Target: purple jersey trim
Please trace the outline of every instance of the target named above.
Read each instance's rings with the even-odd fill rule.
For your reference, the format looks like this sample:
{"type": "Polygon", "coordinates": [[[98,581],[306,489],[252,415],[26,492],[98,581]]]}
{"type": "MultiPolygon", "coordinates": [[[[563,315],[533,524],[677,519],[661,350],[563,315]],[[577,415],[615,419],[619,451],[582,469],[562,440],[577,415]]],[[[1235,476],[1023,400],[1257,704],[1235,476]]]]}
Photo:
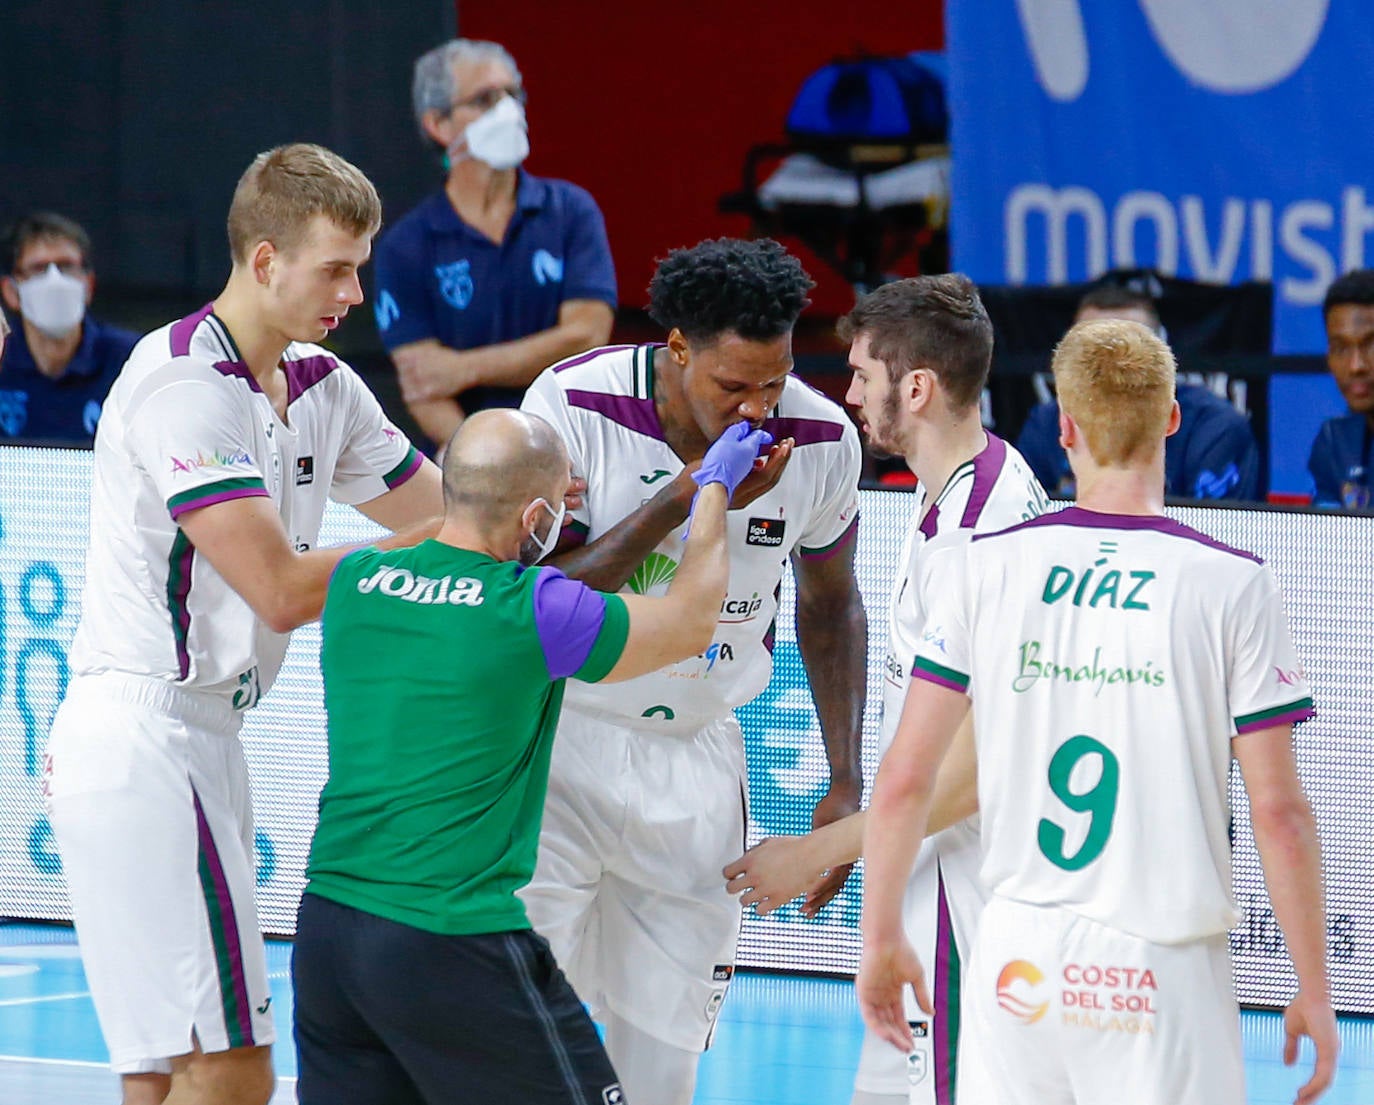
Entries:
{"type": "Polygon", "coordinates": [[[1309,701],[1295,705],[1290,709],[1270,716],[1257,717],[1237,726],[1237,736],[1285,724],[1295,724],[1306,721],[1315,716],[1315,709],[1309,701]]]}
{"type": "Polygon", "coordinates": [[[1169,518],[1155,515],[1125,515],[1097,512],[1078,507],[1071,507],[1060,511],[1045,514],[996,533],[977,534],[971,539],[977,541],[1001,536],[1036,527],[1060,525],[1078,528],[1124,530],[1148,530],[1192,541],[1210,548],[1261,564],[1264,560],[1255,554],[1225,544],[1169,518]]]}
{"type": "Polygon", "coordinates": [[[212,312],[213,304],[209,303],[198,311],[173,323],[170,332],[170,352],[173,357],[189,356],[190,343],[195,330],[212,312]]]}
{"type": "Polygon", "coordinates": [[[408,455],[409,463],[404,466],[398,471],[394,469],[383,477],[389,491],[401,486],[414,476],[421,468],[426,457],[411,445],[408,455]]]}
{"type": "Polygon", "coordinates": [[[775,442],[787,437],[793,438],[796,447],[815,444],[838,441],[843,438],[844,428],[843,424],[818,419],[787,417],[776,417],[763,420],[762,429],[772,434],[775,442]]]}
{"type": "Polygon", "coordinates": [[[658,440],[664,440],[663,432],[652,400],[570,388],[566,394],[569,405],[595,412],[633,431],[658,440]]]}
{"type": "Polygon", "coordinates": [[[844,531],[831,543],[823,547],[815,549],[800,547],[798,553],[800,558],[809,562],[824,562],[847,550],[856,537],[860,517],[856,514],[844,531]]]}
{"type": "Polygon", "coordinates": [[[923,518],[918,531],[928,540],[936,538],[938,531],[939,507],[937,503],[932,505],[923,518]]]}
{"type": "Polygon", "coordinates": [[[625,344],[596,348],[563,360],[551,366],[555,374],[588,362],[603,354],[615,353],[636,348],[634,345],[625,344]]]}
{"type": "Polygon", "coordinates": [[[188,512],[224,502],[249,497],[271,497],[264,485],[256,487],[243,487],[226,490],[216,490],[209,488],[210,493],[202,498],[187,500],[170,509],[170,517],[175,521],[188,512]]]}
{"type": "Polygon", "coordinates": [[[234,377],[244,380],[252,391],[261,393],[262,389],[251,371],[245,363],[236,361],[223,361],[214,363],[213,368],[224,376],[229,377],[234,377]]]}
{"type": "Polygon", "coordinates": [[[1006,443],[994,434],[986,433],[987,445],[973,460],[973,486],[960,524],[961,528],[974,528],[1004,467],[1007,455],[1006,443]]]}
{"type": "Polygon", "coordinates": [[[296,400],[306,391],[323,380],[339,367],[339,362],[330,356],[318,355],[284,363],[284,369],[287,380],[287,401],[288,405],[296,400]]]}
{"type": "Polygon", "coordinates": [[[955,679],[941,674],[926,667],[920,666],[920,657],[910,673],[911,679],[920,679],[956,692],[963,695],[968,695],[968,684],[966,680],[962,683],[955,679]]]}
{"type": "Polygon", "coordinates": [[[539,569],[533,592],[534,619],[550,677],[554,680],[565,678],[578,671],[590,656],[605,619],[605,600],[603,596],[554,568],[539,569]]]}

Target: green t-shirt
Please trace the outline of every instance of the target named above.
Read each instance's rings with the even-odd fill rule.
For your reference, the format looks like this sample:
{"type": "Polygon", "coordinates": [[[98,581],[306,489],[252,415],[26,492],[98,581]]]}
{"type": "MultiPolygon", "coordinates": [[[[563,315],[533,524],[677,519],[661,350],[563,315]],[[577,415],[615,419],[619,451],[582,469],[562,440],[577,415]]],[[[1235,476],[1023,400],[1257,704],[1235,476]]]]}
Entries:
{"type": "Polygon", "coordinates": [[[329,778],[324,788],[307,872],[309,892],[376,915],[440,934],[473,934],[529,928],[524,905],[514,894],[533,874],[552,746],[566,676],[593,682],[605,677],[623,652],[630,622],[623,599],[591,590],[552,568],[528,569],[432,540],[407,550],[360,550],[341,560],[330,583],[323,612],[322,664],[328,720],[329,778]]]}

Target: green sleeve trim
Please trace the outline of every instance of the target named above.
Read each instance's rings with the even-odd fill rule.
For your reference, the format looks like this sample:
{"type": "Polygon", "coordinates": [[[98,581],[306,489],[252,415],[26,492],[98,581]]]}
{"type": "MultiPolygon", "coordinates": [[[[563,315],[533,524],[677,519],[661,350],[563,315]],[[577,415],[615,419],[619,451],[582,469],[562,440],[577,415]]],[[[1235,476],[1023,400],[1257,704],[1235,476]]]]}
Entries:
{"type": "Polygon", "coordinates": [[[262,479],[257,477],[234,477],[206,484],[179,493],[166,500],[169,513],[174,520],[184,513],[220,502],[245,497],[268,496],[268,492],[262,479]]]}
{"type": "Polygon", "coordinates": [[[948,688],[960,693],[966,693],[970,679],[968,675],[940,664],[923,656],[918,655],[915,659],[911,675],[948,688]]]}
{"type": "Polygon", "coordinates": [[[620,595],[604,594],[605,609],[602,627],[588,656],[581,667],[572,676],[584,682],[599,682],[611,671],[624,653],[629,631],[629,614],[625,601],[620,595]]]}
{"type": "Polygon", "coordinates": [[[1315,713],[1312,698],[1308,696],[1292,702],[1238,717],[1234,719],[1238,735],[1287,723],[1294,723],[1309,719],[1315,713]]]}

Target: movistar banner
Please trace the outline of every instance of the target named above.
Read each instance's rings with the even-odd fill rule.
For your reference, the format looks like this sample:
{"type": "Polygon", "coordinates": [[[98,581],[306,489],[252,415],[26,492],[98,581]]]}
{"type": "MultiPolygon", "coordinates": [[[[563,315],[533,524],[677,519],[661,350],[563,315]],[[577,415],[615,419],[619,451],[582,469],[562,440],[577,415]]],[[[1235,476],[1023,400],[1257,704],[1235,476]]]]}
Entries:
{"type": "Polygon", "coordinates": [[[955,267],[986,283],[1058,283],[1085,279],[1107,268],[1143,265],[1209,282],[1272,281],[1275,287],[1275,352],[1324,351],[1319,304],[1336,274],[1374,263],[1374,86],[1365,76],[1374,53],[1374,18],[1363,0],[978,0],[947,5],[953,160],[951,232],[955,267]]]}

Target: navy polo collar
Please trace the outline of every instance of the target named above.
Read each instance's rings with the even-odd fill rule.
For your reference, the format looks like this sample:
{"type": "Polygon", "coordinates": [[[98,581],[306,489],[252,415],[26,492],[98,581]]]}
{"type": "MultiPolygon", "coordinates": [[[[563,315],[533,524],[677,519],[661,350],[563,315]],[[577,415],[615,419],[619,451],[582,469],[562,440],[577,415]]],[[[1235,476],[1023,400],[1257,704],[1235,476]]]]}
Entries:
{"type": "MultiPolygon", "coordinates": [[[[90,377],[97,375],[101,367],[94,355],[94,346],[98,336],[99,324],[87,313],[82,322],[82,335],[81,340],[71,360],[57,381],[71,376],[90,377]]],[[[17,369],[39,374],[39,369],[28,345],[21,317],[6,311],[12,329],[5,343],[5,359],[17,369]]]]}

